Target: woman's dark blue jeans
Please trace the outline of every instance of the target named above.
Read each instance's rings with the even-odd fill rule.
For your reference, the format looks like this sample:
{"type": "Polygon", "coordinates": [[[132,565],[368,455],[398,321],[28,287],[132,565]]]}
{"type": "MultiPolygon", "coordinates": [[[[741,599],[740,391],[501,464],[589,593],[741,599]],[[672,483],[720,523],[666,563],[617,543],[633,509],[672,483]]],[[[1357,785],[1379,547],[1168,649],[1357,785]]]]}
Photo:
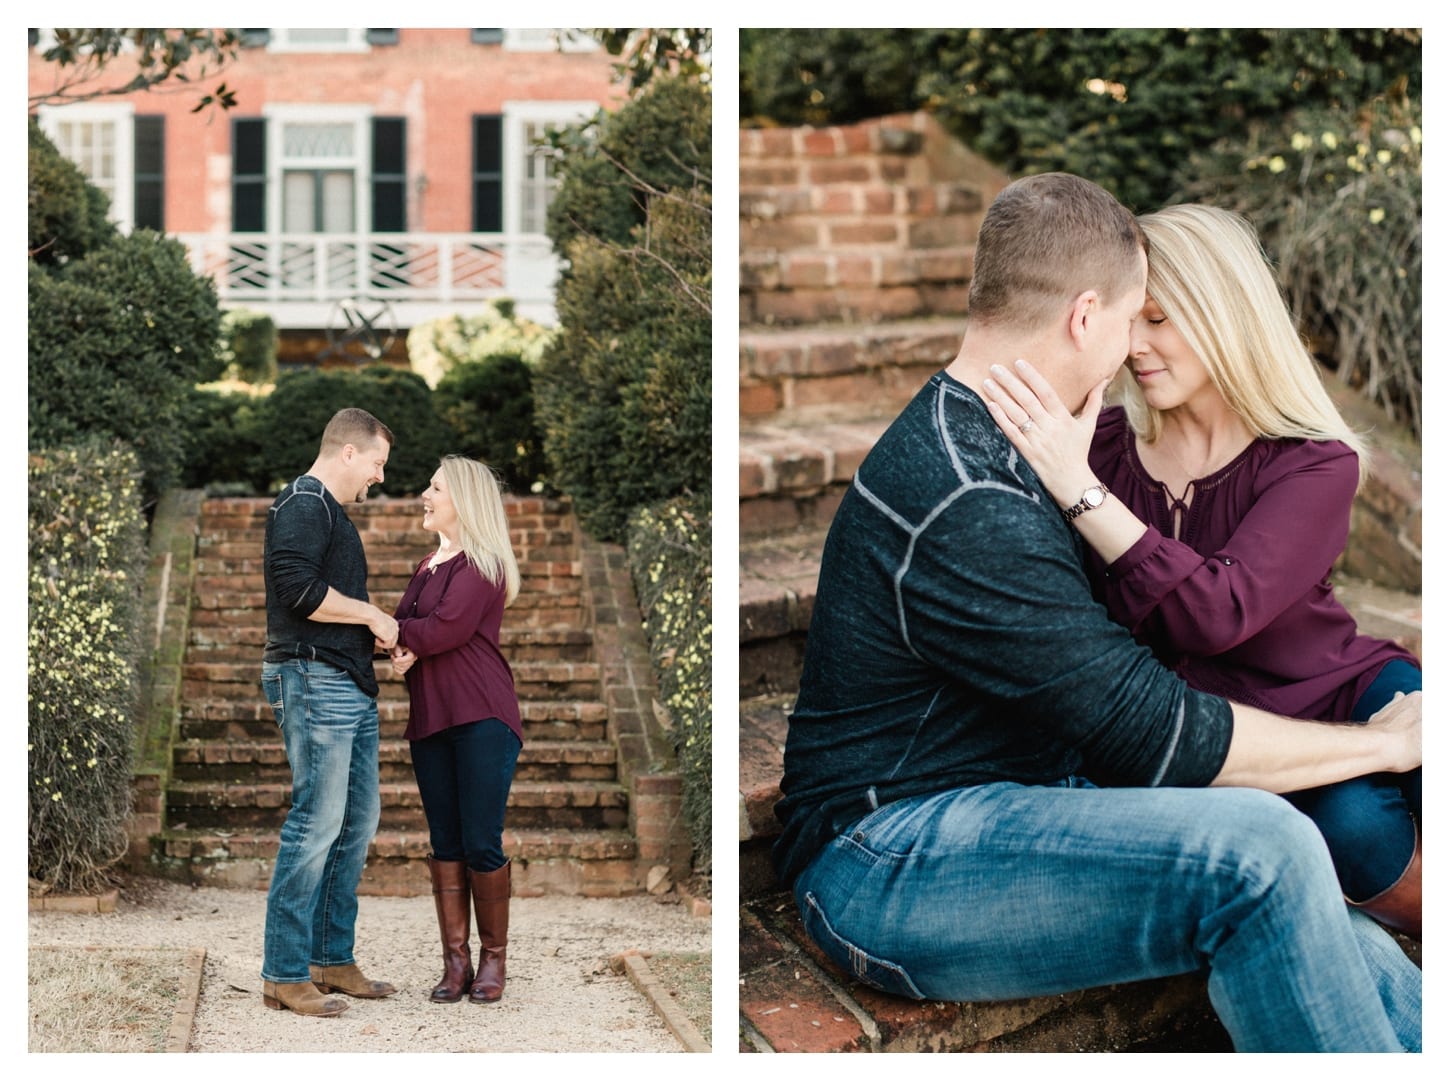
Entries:
{"type": "Polygon", "coordinates": [[[410,744],[412,764],[428,823],[433,857],[441,861],[464,861],[473,870],[481,873],[495,870],[508,862],[501,843],[508,795],[521,746],[518,738],[504,722],[492,718],[451,727],[410,744]]]}
{"type": "MultiPolygon", "coordinates": [[[[1289,800],[1316,823],[1324,835],[1345,895],[1350,901],[1365,902],[1396,883],[1413,857],[1421,811],[1421,769],[1403,774],[1381,773],[1288,795],[1289,800]]],[[[1389,662],[1356,704],[1351,719],[1362,724],[1391,701],[1395,693],[1421,690],[1422,670],[1405,661],[1397,660],[1389,662]]]]}

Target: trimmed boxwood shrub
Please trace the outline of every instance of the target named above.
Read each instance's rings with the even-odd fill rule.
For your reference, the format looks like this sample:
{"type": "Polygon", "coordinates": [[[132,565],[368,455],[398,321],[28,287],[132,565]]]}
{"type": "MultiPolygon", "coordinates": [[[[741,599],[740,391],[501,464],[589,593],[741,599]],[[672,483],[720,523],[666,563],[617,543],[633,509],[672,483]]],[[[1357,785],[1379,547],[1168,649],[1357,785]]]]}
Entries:
{"type": "Polygon", "coordinates": [[[222,313],[220,327],[219,358],[223,372],[229,378],[255,384],[268,383],[276,379],[278,367],[279,334],[274,320],[266,313],[243,309],[228,309],[222,313]]]}
{"type": "Polygon", "coordinates": [[[28,799],[29,803],[29,876],[65,893],[91,890],[104,883],[106,871],[124,855],[127,845],[125,822],[131,807],[132,721],[141,651],[141,586],[146,563],[137,456],[126,447],[87,445],[32,452],[29,464],[28,799]]]}
{"type": "Polygon", "coordinates": [[[28,213],[28,250],[31,258],[39,264],[49,266],[64,264],[107,242],[118,234],[115,226],[107,220],[108,200],[105,194],[87,182],[81,170],[58,150],[32,116],[29,122],[28,213]]]}
{"type": "MultiPolygon", "coordinates": [[[[264,494],[267,490],[256,483],[262,451],[257,415],[263,399],[245,392],[210,386],[191,387],[183,404],[183,459],[179,484],[183,487],[203,489],[215,496],[264,494]]],[[[310,459],[298,469],[305,469],[310,459]]]]}
{"type": "Polygon", "coordinates": [[[273,493],[310,467],[317,457],[321,435],[329,419],[342,407],[364,408],[388,426],[396,437],[380,492],[394,496],[417,495],[427,487],[442,455],[451,451],[453,437],[436,410],[427,384],[418,374],[377,364],[359,371],[309,369],[281,374],[272,393],[256,402],[254,437],[259,448],[250,476],[257,492],[273,493]]]}
{"type": "Polygon", "coordinates": [[[683,782],[683,807],[692,841],[695,869],[702,874],[711,871],[712,713],[712,619],[711,513],[708,499],[678,499],[637,510],[631,517],[628,530],[627,558],[649,641],[652,662],[663,701],[673,724],[672,734],[683,782]]]}
{"type": "MultiPolygon", "coordinates": [[[[684,493],[707,494],[711,483],[711,361],[709,195],[692,192],[695,202],[658,200],[651,211],[647,255],[584,236],[570,246],[571,269],[559,286],[556,302],[563,331],[551,344],[534,377],[535,398],[552,483],[572,497],[583,528],[601,540],[622,540],[628,515],[636,507],[684,493]]],[[[635,243],[645,244],[642,228],[635,243]]]]}
{"type": "Polygon", "coordinates": [[[532,367],[516,352],[458,362],[445,373],[434,391],[435,406],[452,434],[452,452],[482,460],[494,468],[510,491],[528,493],[544,476],[543,437],[535,416],[532,367]]]}
{"type": "Polygon", "coordinates": [[[68,444],[91,436],[124,440],[134,446],[144,475],[143,490],[149,501],[178,481],[183,456],[182,409],[189,387],[217,375],[216,344],[220,317],[212,282],[193,274],[181,243],[146,229],[114,240],[50,272],[32,260],[29,267],[29,445],[34,448],[68,444]]]}

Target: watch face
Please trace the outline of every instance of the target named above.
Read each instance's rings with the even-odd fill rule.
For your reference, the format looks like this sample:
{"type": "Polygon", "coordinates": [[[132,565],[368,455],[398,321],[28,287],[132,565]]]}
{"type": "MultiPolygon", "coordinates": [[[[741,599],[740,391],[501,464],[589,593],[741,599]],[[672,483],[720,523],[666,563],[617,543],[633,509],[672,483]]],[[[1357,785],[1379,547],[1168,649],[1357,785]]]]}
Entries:
{"type": "Polygon", "coordinates": [[[1086,491],[1083,496],[1083,500],[1090,508],[1095,508],[1103,504],[1106,497],[1106,493],[1101,487],[1096,487],[1086,491]]]}

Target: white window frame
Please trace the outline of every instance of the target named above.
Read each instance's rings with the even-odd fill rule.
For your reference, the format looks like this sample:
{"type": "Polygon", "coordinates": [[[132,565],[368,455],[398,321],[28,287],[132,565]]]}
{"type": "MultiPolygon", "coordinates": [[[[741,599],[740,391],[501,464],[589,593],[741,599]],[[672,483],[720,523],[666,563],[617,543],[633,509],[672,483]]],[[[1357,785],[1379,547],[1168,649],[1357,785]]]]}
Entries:
{"type": "Polygon", "coordinates": [[[293,42],[289,36],[296,28],[270,28],[266,51],[281,53],[363,53],[369,51],[371,47],[366,39],[366,28],[347,28],[345,41],[337,43],[293,42]]]}
{"type": "MultiPolygon", "coordinates": [[[[114,156],[115,175],[113,189],[107,193],[111,199],[107,217],[128,234],[134,227],[135,181],[134,140],[134,106],[126,102],[81,102],[62,105],[44,105],[37,108],[37,119],[42,129],[64,154],[66,150],[60,146],[58,131],[61,122],[113,126],[115,133],[114,156]]],[[[85,173],[84,164],[75,162],[85,173]]]]}
{"type": "Polygon", "coordinates": [[[268,234],[282,234],[284,215],[284,174],[289,169],[352,169],[354,178],[354,218],[352,235],[366,234],[371,220],[371,122],[374,112],[366,105],[286,104],[271,103],[263,107],[263,115],[267,121],[267,198],[266,217],[268,234]],[[301,123],[352,124],[354,131],[353,157],[349,158],[289,158],[284,155],[286,125],[301,123]]]}
{"type": "MultiPolygon", "coordinates": [[[[525,159],[529,149],[525,135],[525,128],[530,123],[560,126],[568,126],[592,117],[602,107],[596,101],[505,101],[502,108],[503,122],[503,224],[505,233],[522,234],[523,186],[526,181],[525,159]]],[[[544,235],[541,230],[528,235],[544,235]]]]}
{"type": "Polygon", "coordinates": [[[566,35],[561,43],[555,40],[555,34],[563,32],[560,28],[503,28],[503,46],[505,50],[521,52],[552,52],[579,53],[596,51],[601,47],[598,41],[585,34],[566,35]]]}

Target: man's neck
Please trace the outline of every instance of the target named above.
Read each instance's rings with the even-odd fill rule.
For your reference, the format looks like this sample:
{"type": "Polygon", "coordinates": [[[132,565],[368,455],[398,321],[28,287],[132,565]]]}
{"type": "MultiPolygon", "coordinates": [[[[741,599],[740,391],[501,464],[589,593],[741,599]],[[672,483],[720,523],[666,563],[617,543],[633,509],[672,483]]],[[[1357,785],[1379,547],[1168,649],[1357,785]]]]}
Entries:
{"type": "Polygon", "coordinates": [[[1008,333],[995,333],[969,325],[958,353],[945,369],[947,375],[982,396],[984,381],[989,378],[991,366],[1000,365],[1010,370],[1014,361],[1020,358],[1027,360],[1045,374],[1049,369],[1045,343],[1039,337],[1008,333]]]}
{"type": "Polygon", "coordinates": [[[328,463],[322,459],[318,459],[307,471],[307,474],[321,481],[336,501],[342,503],[348,501],[341,492],[340,479],[334,470],[330,468],[328,463]]]}

